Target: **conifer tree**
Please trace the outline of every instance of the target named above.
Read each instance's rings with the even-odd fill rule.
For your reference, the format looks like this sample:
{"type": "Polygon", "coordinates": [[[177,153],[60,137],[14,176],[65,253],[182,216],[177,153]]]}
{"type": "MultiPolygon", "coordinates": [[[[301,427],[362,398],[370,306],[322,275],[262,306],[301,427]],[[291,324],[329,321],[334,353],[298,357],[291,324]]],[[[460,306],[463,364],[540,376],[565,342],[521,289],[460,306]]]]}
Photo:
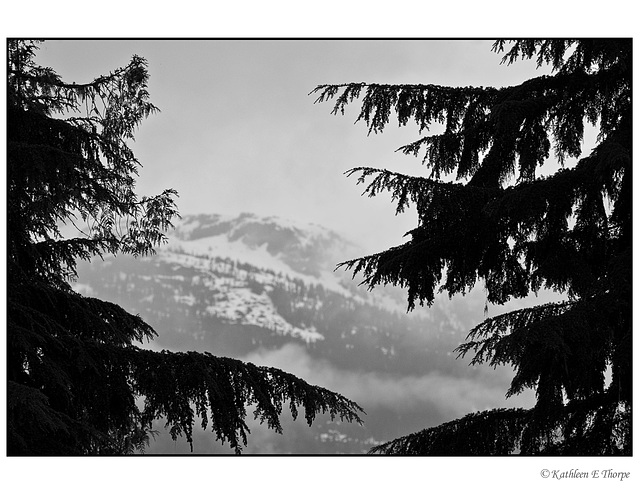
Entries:
{"type": "Polygon", "coordinates": [[[152,352],[136,345],[154,337],[155,333],[142,319],[109,302],[79,295],[71,289],[77,261],[108,253],[150,254],[165,238],[164,233],[177,213],[172,189],[153,197],[138,197],[135,192],[135,176],[140,165],[128,144],[142,120],[157,110],[149,101],[147,63],[136,55],[128,65],[86,84],[64,83],[52,69],[40,67],[33,61],[38,43],[30,40],[8,40],[7,171],[7,446],[9,455],[123,454],[142,450],[149,442],[153,420],[163,417],[173,438],[183,434],[191,444],[193,425],[197,420],[238,453],[247,442],[246,407],[255,407],[254,417],[281,432],[280,416],[287,401],[294,419],[302,406],[309,425],[318,413],[360,423],[361,407],[340,395],[308,383],[281,370],[203,353],[152,352]],[[79,224],[77,238],[62,237],[61,224],[79,224]]]}
{"type": "Polygon", "coordinates": [[[357,83],[317,86],[317,103],[335,99],[334,114],[344,113],[345,106],[361,98],[359,121],[364,121],[372,133],[383,132],[394,113],[400,127],[415,121],[422,137],[398,149],[404,154],[422,157],[428,173],[420,177],[369,168],[351,169],[370,197],[389,191],[399,213],[411,204],[417,209],[417,227],[408,233],[409,241],[388,250],[340,264],[356,273],[361,272],[368,287],[391,283],[407,288],[409,311],[418,303],[431,305],[437,292],[463,293],[482,283],[488,302],[499,305],[546,288],[562,294],[564,301],[529,307],[487,319],[471,330],[466,341],[456,349],[460,356],[472,355],[471,364],[508,365],[515,369],[507,397],[534,388],[537,401],[532,409],[499,409],[480,412],[382,444],[371,451],[375,453],[455,455],[530,454],[610,455],[631,453],[631,182],[632,117],[631,96],[631,39],[532,40],[496,41],[492,50],[503,53],[502,63],[511,64],[520,59],[536,59],[538,67],[550,65],[551,74],[538,76],[513,87],[447,87],[435,85],[392,85],[357,83]],[[598,144],[584,155],[581,147],[585,124],[597,127],[598,144]],[[556,173],[544,177],[539,170],[553,152],[557,165],[556,173]],[[429,132],[432,125],[441,124],[442,132],[429,132]],[[576,165],[565,162],[575,157],[576,165]]]}

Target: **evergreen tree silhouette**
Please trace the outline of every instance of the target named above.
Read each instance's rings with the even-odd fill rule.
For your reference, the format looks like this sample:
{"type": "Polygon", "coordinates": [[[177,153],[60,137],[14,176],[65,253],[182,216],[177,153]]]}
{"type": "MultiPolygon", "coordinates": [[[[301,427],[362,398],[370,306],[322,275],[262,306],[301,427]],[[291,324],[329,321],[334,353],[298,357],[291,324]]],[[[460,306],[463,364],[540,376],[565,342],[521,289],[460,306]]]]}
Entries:
{"type": "Polygon", "coordinates": [[[498,304],[549,288],[565,295],[565,301],[526,308],[488,319],[470,331],[466,342],[456,349],[460,356],[472,355],[471,364],[510,365],[516,371],[506,395],[518,394],[526,388],[536,389],[536,403],[532,409],[499,409],[480,412],[382,444],[372,449],[373,453],[454,455],[527,454],[613,455],[631,453],[631,238],[632,60],[630,39],[525,40],[495,41],[493,51],[504,53],[502,63],[535,58],[538,67],[549,64],[553,72],[507,88],[446,87],[435,85],[392,85],[357,83],[316,86],[317,102],[335,99],[334,114],[343,113],[346,105],[361,98],[359,121],[365,121],[370,134],[384,131],[393,113],[402,127],[414,121],[421,133],[434,124],[443,124],[441,134],[427,134],[398,150],[407,155],[422,155],[430,177],[417,177],[371,168],[352,168],[369,197],[390,191],[398,213],[411,204],[417,209],[418,224],[405,243],[385,251],[340,264],[355,273],[362,272],[370,289],[380,284],[395,284],[407,289],[409,311],[417,303],[431,305],[437,291],[463,294],[482,281],[489,303],[498,304]],[[585,122],[598,127],[598,145],[581,159],[585,122]],[[537,172],[553,150],[559,168],[546,178],[537,172]],[[566,158],[579,158],[575,166],[565,166],[566,158]]]}
{"type": "Polygon", "coordinates": [[[8,43],[7,172],[7,445],[9,455],[123,454],[143,450],[149,442],[153,420],[164,418],[173,438],[183,434],[191,445],[193,426],[196,420],[239,454],[247,441],[246,407],[255,406],[254,417],[281,433],[280,415],[286,402],[295,419],[301,406],[310,426],[317,413],[327,413],[333,418],[361,423],[361,408],[355,403],[324,388],[313,386],[287,372],[204,353],[152,352],[136,345],[154,337],[155,331],[140,318],[114,304],[75,293],[69,283],[75,277],[76,261],[107,253],[150,254],[165,238],[164,233],[177,215],[173,189],[156,196],[137,198],[134,181],[139,164],[128,144],[142,120],[158,109],[149,102],[147,63],[136,55],[128,65],[86,84],[64,83],[52,69],[38,66],[33,59],[39,42],[10,39],[8,43]],[[80,224],[78,238],[64,238],[60,224],[80,224]]]}

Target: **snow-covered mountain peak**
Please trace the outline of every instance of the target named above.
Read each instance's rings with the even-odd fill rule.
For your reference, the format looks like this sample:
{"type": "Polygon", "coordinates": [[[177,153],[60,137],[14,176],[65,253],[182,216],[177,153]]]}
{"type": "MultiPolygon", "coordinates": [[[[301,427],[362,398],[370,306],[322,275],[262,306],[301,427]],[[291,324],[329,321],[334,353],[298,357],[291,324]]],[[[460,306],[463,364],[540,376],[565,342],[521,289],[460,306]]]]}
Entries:
{"type": "Polygon", "coordinates": [[[355,245],[329,229],[313,224],[305,224],[273,216],[261,217],[252,213],[243,213],[235,217],[215,214],[186,215],[176,226],[169,244],[169,249],[179,247],[186,251],[197,251],[201,254],[213,253],[217,255],[252,263],[257,266],[285,272],[292,271],[297,274],[318,277],[327,271],[332,272],[336,264],[359,252],[355,245]]]}
{"type": "Polygon", "coordinates": [[[322,226],[311,223],[306,223],[275,216],[260,216],[254,213],[245,212],[236,216],[217,214],[205,214],[185,215],[176,226],[175,234],[182,239],[189,240],[225,234],[232,236],[240,236],[257,227],[262,227],[263,232],[276,231],[280,232],[285,231],[292,232],[302,239],[320,238],[338,236],[334,232],[322,226]]]}

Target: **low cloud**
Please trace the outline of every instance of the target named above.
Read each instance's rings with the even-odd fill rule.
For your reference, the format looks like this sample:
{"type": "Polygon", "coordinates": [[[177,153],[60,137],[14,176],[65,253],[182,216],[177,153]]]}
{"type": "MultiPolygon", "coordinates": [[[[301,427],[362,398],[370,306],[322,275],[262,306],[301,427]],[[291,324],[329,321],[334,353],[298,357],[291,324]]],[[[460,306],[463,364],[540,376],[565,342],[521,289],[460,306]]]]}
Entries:
{"type": "Polygon", "coordinates": [[[432,410],[437,408],[438,416],[454,419],[468,413],[498,407],[530,407],[533,403],[533,394],[523,394],[506,400],[505,395],[510,379],[509,369],[479,369],[467,376],[451,376],[438,373],[431,373],[420,376],[397,376],[376,372],[359,372],[339,370],[326,361],[312,358],[301,345],[287,344],[276,350],[260,350],[249,354],[242,359],[255,364],[276,367],[292,373],[314,385],[318,385],[339,393],[361,405],[366,410],[382,407],[402,413],[421,408],[432,410]]]}
{"type": "MultiPolygon", "coordinates": [[[[422,376],[398,376],[377,372],[361,372],[340,370],[325,360],[312,358],[303,345],[287,344],[280,349],[255,351],[241,358],[254,364],[280,368],[309,382],[339,393],[356,402],[366,411],[364,426],[345,424],[337,425],[326,415],[318,416],[310,428],[302,416],[295,421],[285,409],[281,417],[284,435],[279,435],[265,425],[251,419],[251,406],[247,420],[251,432],[244,453],[332,453],[349,452],[366,452],[371,445],[356,444],[322,443],[319,436],[335,429],[348,435],[384,441],[464,416],[471,412],[499,407],[530,407],[533,403],[533,393],[505,400],[505,394],[511,374],[505,369],[480,368],[463,371],[459,377],[439,373],[429,373],[422,376]]],[[[152,453],[190,453],[190,448],[184,439],[173,442],[163,427],[164,421],[157,421],[156,428],[161,432],[148,450],[152,453]]],[[[194,453],[233,453],[228,444],[222,445],[211,432],[194,428],[194,453]]],[[[460,362],[461,369],[466,367],[466,363],[460,362]]]]}

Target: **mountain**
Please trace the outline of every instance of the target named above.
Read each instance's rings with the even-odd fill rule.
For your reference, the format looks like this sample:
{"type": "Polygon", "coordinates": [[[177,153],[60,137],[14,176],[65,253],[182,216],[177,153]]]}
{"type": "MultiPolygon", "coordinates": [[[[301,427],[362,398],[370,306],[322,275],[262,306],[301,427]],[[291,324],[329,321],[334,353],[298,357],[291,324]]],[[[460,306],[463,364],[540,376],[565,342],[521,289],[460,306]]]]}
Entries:
{"type": "MultiPolygon", "coordinates": [[[[310,428],[298,421],[287,423],[283,436],[277,436],[256,424],[246,452],[362,453],[378,442],[446,420],[456,400],[439,404],[430,394],[438,396],[447,387],[473,395],[473,380],[478,374],[456,359],[451,353],[482,314],[482,300],[472,299],[473,305],[455,306],[445,298],[430,309],[407,314],[404,291],[393,287],[383,287],[367,292],[349,273],[334,269],[339,262],[364,254],[354,243],[321,226],[300,224],[281,219],[245,213],[235,217],[210,214],[184,216],[155,256],[137,259],[123,255],[79,265],[77,291],[112,301],[141,316],[160,334],[149,346],[179,351],[198,350],[279,367],[355,400],[367,410],[365,428],[319,420],[310,428]]],[[[195,451],[228,453],[227,447],[215,444],[210,434],[196,436],[195,451]]],[[[165,437],[152,445],[152,452],[183,450],[165,437]]]]}

